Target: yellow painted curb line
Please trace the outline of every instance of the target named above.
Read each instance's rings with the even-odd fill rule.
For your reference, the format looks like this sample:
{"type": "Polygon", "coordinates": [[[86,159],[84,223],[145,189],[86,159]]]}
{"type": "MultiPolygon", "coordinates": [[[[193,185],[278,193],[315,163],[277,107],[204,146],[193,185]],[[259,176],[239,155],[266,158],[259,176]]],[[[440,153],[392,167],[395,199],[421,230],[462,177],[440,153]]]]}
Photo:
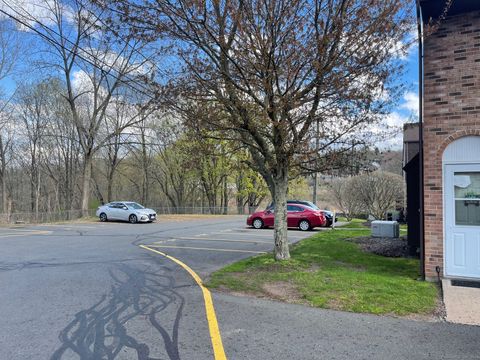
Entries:
{"type": "Polygon", "coordinates": [[[179,260],[171,256],[159,251],[144,245],[139,245],[140,247],[150,251],[154,252],[163,256],[171,260],[179,265],[187,271],[194,279],[202,291],[204,299],[206,314],[215,360],[227,360],[224,350],[219,328],[216,316],[210,291],[204,286],[201,279],[190,267],[179,260]]]}

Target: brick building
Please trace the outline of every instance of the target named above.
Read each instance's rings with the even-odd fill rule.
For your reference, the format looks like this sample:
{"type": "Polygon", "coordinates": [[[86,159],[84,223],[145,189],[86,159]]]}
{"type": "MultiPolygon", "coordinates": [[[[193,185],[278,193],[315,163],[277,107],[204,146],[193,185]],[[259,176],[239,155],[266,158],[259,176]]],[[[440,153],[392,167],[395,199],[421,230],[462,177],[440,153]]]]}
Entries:
{"type": "Polygon", "coordinates": [[[445,0],[419,0],[419,22],[423,24],[423,75],[420,82],[423,86],[422,106],[420,111],[421,125],[419,129],[420,151],[420,163],[419,184],[423,183],[423,194],[420,190],[420,238],[423,269],[427,278],[436,278],[438,270],[440,276],[451,277],[480,278],[480,0],[454,0],[446,11],[445,0]]]}

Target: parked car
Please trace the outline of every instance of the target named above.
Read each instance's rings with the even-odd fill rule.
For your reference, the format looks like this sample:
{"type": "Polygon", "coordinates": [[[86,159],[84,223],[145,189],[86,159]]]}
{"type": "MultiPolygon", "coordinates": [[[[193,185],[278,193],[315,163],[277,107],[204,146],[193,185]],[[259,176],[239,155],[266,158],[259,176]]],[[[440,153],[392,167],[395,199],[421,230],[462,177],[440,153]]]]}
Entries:
{"type": "MultiPolygon", "coordinates": [[[[330,227],[333,223],[334,213],[330,211],[326,210],[320,210],[323,211],[326,218],[326,227],[330,227]]],[[[337,222],[338,221],[336,217],[335,218],[335,222],[337,222]]]]}
{"type": "MultiPolygon", "coordinates": [[[[308,206],[300,204],[287,204],[287,227],[297,227],[301,230],[306,231],[318,227],[325,226],[326,220],[324,213],[318,210],[315,210],[308,206]]],[[[247,225],[258,229],[266,227],[272,227],[274,224],[274,212],[272,208],[267,208],[266,210],[253,213],[247,219],[247,225]]]]}
{"type": "MultiPolygon", "coordinates": [[[[325,218],[326,218],[325,227],[330,227],[333,223],[334,222],[333,217],[333,212],[326,210],[320,209],[317,205],[312,202],[304,200],[287,200],[287,205],[290,204],[299,204],[307,206],[315,210],[324,212],[325,218]]],[[[269,206],[268,204],[267,210],[273,210],[274,206],[274,205],[273,201],[269,206]]],[[[335,217],[335,222],[337,222],[337,220],[335,217]]]]}
{"type": "Polygon", "coordinates": [[[99,217],[100,221],[105,222],[109,220],[116,220],[129,221],[130,223],[145,222],[151,222],[155,220],[157,215],[155,211],[147,208],[135,202],[121,201],[123,202],[113,202],[100,206],[97,210],[95,215],[99,217]]]}

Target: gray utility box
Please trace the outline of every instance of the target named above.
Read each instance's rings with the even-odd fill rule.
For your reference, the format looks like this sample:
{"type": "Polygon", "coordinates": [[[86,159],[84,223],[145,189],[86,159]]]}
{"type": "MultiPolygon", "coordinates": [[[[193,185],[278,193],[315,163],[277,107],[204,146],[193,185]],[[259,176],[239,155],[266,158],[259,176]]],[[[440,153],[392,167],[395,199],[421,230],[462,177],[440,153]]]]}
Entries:
{"type": "Polygon", "coordinates": [[[372,221],[371,224],[372,237],[379,237],[398,238],[399,236],[399,225],[397,221],[372,221]]]}

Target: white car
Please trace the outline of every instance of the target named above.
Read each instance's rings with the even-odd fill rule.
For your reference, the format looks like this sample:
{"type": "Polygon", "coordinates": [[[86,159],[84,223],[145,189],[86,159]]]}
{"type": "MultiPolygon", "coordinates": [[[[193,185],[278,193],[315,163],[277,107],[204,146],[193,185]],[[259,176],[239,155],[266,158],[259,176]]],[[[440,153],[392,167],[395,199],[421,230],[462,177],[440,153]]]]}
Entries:
{"type": "Polygon", "coordinates": [[[148,209],[139,204],[135,202],[112,202],[105,205],[98,207],[95,215],[99,217],[100,221],[105,222],[109,220],[116,220],[129,221],[130,223],[145,222],[151,222],[155,220],[157,215],[155,211],[151,209],[148,209]]]}

